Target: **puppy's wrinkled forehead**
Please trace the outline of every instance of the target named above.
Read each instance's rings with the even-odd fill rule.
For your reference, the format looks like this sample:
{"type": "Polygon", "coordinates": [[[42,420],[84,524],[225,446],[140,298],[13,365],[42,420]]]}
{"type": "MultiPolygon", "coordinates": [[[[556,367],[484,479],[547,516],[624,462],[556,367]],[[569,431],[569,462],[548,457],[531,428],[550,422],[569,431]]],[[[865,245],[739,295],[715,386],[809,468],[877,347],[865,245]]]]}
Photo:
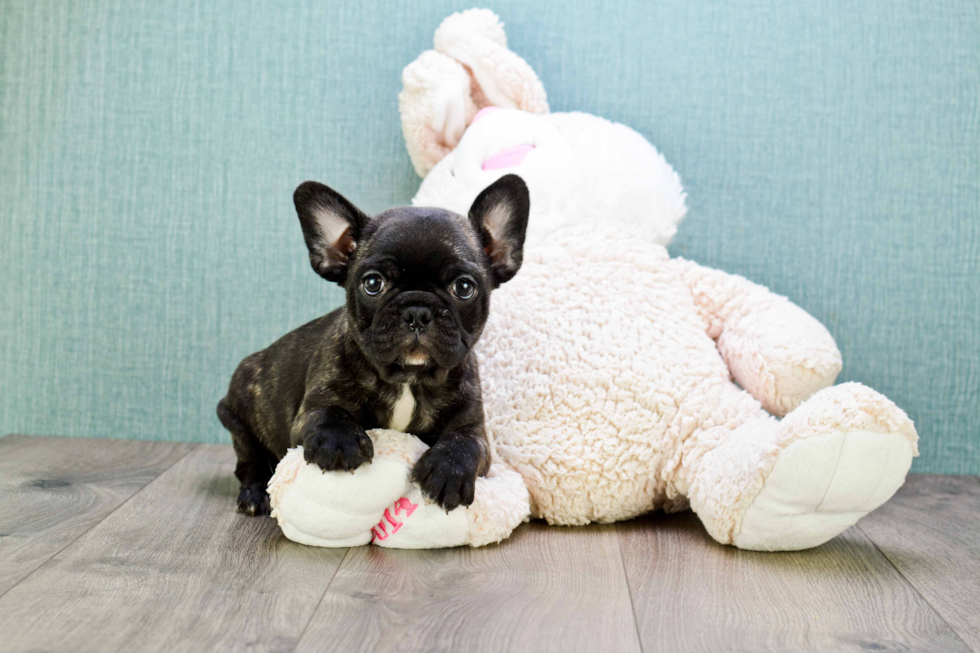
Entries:
{"type": "Polygon", "coordinates": [[[369,263],[376,257],[395,257],[400,265],[418,270],[430,269],[434,272],[447,265],[461,261],[480,263],[482,252],[477,236],[468,218],[443,209],[426,207],[401,207],[384,211],[371,219],[364,233],[357,257],[359,262],[369,263]]]}

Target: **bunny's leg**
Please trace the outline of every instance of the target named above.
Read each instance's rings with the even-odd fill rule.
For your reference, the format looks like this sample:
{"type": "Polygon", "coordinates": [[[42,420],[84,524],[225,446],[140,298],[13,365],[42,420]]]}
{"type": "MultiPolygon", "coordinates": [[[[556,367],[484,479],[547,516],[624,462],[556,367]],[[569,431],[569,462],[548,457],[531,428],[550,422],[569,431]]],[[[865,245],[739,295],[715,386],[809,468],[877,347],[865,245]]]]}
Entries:
{"type": "Polygon", "coordinates": [[[766,417],[751,418],[732,430],[720,426],[698,433],[684,463],[689,469],[687,493],[692,509],[697,513],[711,536],[721,543],[754,550],[800,550],[824,544],[891,497],[903,483],[916,451],[917,434],[908,416],[884,396],[860,384],[849,383],[819,391],[782,421],[766,417]]]}

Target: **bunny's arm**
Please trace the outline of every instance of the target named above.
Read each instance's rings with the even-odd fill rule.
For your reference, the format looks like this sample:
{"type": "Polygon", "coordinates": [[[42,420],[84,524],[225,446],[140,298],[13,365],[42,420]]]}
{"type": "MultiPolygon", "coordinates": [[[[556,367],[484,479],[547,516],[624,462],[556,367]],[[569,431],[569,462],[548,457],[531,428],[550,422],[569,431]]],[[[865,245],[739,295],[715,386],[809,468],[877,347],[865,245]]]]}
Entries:
{"type": "Polygon", "coordinates": [[[681,277],[690,290],[699,313],[704,321],[708,335],[713,338],[735,381],[762,403],[765,409],[777,416],[784,416],[815,392],[833,384],[842,366],[841,355],[831,335],[823,325],[805,311],[785,298],[739,276],[712,269],[678,258],[673,261],[681,277]]]}

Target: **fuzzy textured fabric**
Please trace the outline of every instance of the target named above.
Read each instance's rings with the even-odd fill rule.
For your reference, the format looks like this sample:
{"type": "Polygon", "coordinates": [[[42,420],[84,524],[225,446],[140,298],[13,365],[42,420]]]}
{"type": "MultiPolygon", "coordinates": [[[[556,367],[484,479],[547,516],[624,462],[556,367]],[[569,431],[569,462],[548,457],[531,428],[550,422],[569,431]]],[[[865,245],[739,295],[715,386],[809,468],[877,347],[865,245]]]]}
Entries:
{"type": "Polygon", "coordinates": [[[410,481],[410,470],[428,447],[416,437],[393,430],[377,429],[368,431],[374,445],[375,455],[371,463],[351,472],[325,472],[304,460],[302,447],[291,448],[278,465],[268,487],[274,516],[288,539],[308,545],[327,547],[347,547],[371,543],[389,548],[435,548],[467,545],[477,547],[501,541],[529,516],[529,498],[527,489],[521,477],[498,460],[493,462],[487,477],[477,479],[474,504],[448,512],[424,499],[418,487],[410,481]]]}
{"type": "Polygon", "coordinates": [[[534,113],[547,113],[549,109],[544,88],[531,68],[524,60],[508,49],[503,26],[495,14],[486,9],[472,9],[451,15],[438,28],[434,37],[434,50],[427,51],[402,71],[403,90],[399,98],[402,127],[410,158],[418,174],[423,176],[458,144],[463,132],[479,109],[490,106],[513,108],[534,113]]]}
{"type": "MultiPolygon", "coordinates": [[[[701,267],[682,259],[671,259],[663,247],[612,233],[605,227],[564,228],[542,246],[530,251],[520,274],[494,296],[494,308],[478,350],[489,427],[498,454],[524,476],[534,500],[533,514],[559,525],[624,520],[660,507],[672,510],[686,507],[689,500],[717,540],[731,544],[766,475],[793,442],[833,433],[824,488],[845,481],[842,470],[857,475],[854,505],[843,509],[852,518],[868,498],[896,491],[895,478],[903,479],[915,450],[915,432],[908,418],[883,396],[858,384],[846,384],[810,395],[832,383],[840,367],[840,357],[828,332],[804,311],[752,282],[701,267]],[[857,432],[894,434],[880,460],[847,459],[865,466],[834,471],[842,459],[844,438],[857,432]],[[763,408],[782,415],[790,407],[800,406],[781,423],[763,408]],[[734,385],[731,375],[753,394],[734,385]]],[[[830,504],[812,506],[816,512],[827,512],[830,504]]]]}
{"type": "Polygon", "coordinates": [[[657,509],[676,510],[691,506],[715,540],[747,549],[788,550],[816,546],[835,536],[892,496],[904,480],[918,447],[916,430],[904,412],[876,391],[853,382],[831,387],[841,367],[840,353],[828,331],[801,308],[749,280],[670,256],[665,249],[687,211],[680,178],[650,143],[627,127],[583,113],[549,114],[538,79],[522,59],[499,55],[506,47],[497,17],[483,10],[454,14],[440,26],[436,42],[454,46],[423,55],[406,69],[400,101],[407,147],[423,182],[413,202],[464,212],[478,193],[501,175],[515,172],[528,183],[532,204],[524,266],[514,280],[494,293],[490,320],[477,348],[488,428],[497,453],[524,478],[531,495],[533,515],[556,525],[615,521],[657,509]],[[502,89],[512,89],[498,111],[480,111],[502,89]],[[536,97],[540,86],[542,100],[523,107],[514,98],[536,97]],[[490,41],[496,50],[492,65],[481,58],[490,41]]]}

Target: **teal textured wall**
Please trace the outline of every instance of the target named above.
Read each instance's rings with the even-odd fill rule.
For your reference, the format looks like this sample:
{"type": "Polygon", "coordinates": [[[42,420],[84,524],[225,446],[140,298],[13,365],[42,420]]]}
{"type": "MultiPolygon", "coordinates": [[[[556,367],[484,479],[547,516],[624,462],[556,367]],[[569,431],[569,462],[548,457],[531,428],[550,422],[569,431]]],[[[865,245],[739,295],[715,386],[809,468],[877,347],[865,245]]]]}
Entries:
{"type": "MultiPolygon", "coordinates": [[[[409,3],[154,0],[144,1],[0,0],[0,433],[12,432],[227,442],[212,410],[239,358],[339,303],[341,295],[311,272],[291,204],[292,188],[307,177],[326,181],[371,211],[408,201],[417,187],[400,135],[397,111],[400,69],[430,45],[432,32],[446,14],[467,4],[444,1],[409,3]]],[[[916,471],[980,474],[980,5],[973,0],[833,1],[735,0],[681,3],[500,0],[489,5],[506,21],[511,44],[541,74],[554,110],[584,110],[626,123],[650,138],[678,169],[689,191],[690,216],[671,250],[703,263],[746,276],[792,298],[831,328],[845,357],[842,379],[859,380],[887,394],[910,413],[923,436],[916,471]]]]}

